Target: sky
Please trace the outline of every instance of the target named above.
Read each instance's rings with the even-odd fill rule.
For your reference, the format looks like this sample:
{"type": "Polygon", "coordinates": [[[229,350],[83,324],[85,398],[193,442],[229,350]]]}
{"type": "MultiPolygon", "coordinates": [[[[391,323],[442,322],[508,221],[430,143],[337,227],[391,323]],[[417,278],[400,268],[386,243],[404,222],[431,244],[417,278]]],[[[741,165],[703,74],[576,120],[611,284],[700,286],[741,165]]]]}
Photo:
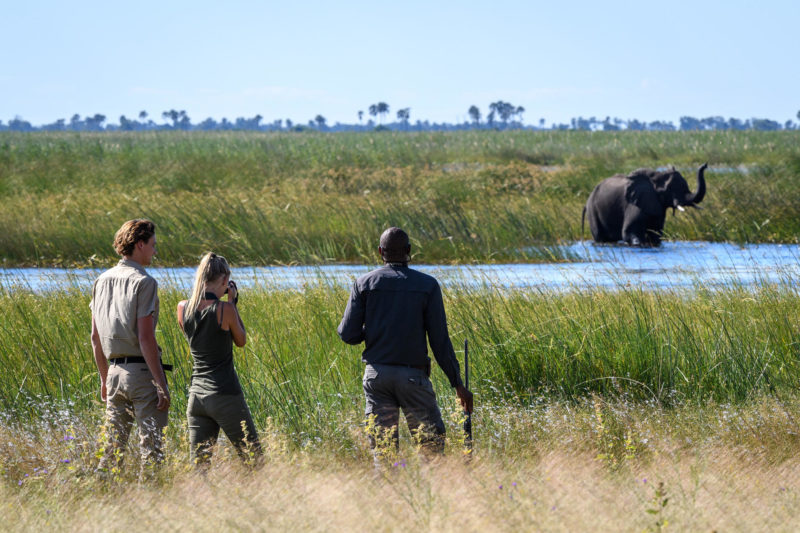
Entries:
{"type": "Polygon", "coordinates": [[[360,109],[366,122],[370,104],[389,103],[391,121],[400,108],[410,108],[410,121],[461,122],[469,119],[467,111],[474,104],[486,115],[489,103],[500,100],[525,108],[525,124],[568,122],[573,116],[677,121],[681,115],[796,120],[800,105],[800,40],[800,2],[795,0],[659,1],[496,0],[488,1],[265,1],[139,0],[135,2],[0,0],[0,121],[20,117],[37,125],[81,115],[105,114],[109,123],[119,123],[120,114],[133,119],[143,110],[161,124],[163,110],[185,110],[194,124],[208,117],[213,119],[262,116],[266,122],[288,118],[302,124],[321,114],[328,122],[357,123],[360,109]]]}

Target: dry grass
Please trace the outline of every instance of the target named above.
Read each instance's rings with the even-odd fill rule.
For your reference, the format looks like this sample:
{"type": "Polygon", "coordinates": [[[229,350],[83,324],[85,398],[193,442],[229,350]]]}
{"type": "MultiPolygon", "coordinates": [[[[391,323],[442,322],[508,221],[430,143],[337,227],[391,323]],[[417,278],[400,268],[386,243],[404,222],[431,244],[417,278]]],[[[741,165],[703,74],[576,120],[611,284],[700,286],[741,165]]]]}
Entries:
{"type": "Polygon", "coordinates": [[[7,531],[51,529],[85,531],[173,530],[364,531],[424,530],[445,531],[655,531],[663,528],[696,531],[796,531],[800,526],[800,443],[796,418],[799,402],[763,398],[747,406],[688,406],[672,410],[627,403],[607,404],[598,398],[584,405],[552,404],[529,408],[482,409],[476,416],[476,455],[467,463],[452,438],[447,456],[434,462],[423,462],[404,438],[400,456],[379,475],[372,469],[364,439],[359,439],[360,453],[346,458],[326,451],[302,452],[287,446],[288,437],[267,426],[261,430],[267,452],[265,466],[252,472],[241,467],[225,445],[205,475],[194,472],[188,463],[182,431],[170,439],[170,458],[156,480],[138,484],[130,464],[117,480],[101,480],[93,471],[92,425],[74,421],[68,426],[54,424],[31,431],[18,431],[6,424],[0,432],[0,453],[4,481],[0,486],[0,516],[7,531]],[[70,464],[57,458],[72,454],[70,464]],[[497,426],[509,426],[504,435],[497,426]],[[29,476],[18,479],[27,467],[29,476]]]}
{"type": "Polygon", "coordinates": [[[611,474],[592,454],[553,450],[535,460],[511,462],[477,459],[469,465],[454,457],[431,466],[408,463],[406,467],[394,467],[388,476],[377,478],[364,464],[321,464],[314,461],[277,460],[250,474],[227,463],[202,476],[185,472],[166,485],[125,485],[40,496],[31,500],[31,493],[2,488],[2,516],[8,530],[53,529],[83,531],[175,530],[366,531],[421,530],[446,531],[632,531],[659,530],[659,524],[677,530],[762,531],[796,531],[800,526],[800,465],[796,460],[775,466],[731,449],[720,448],[662,455],[647,464],[611,474]],[[661,482],[664,496],[655,495],[661,482]]]}

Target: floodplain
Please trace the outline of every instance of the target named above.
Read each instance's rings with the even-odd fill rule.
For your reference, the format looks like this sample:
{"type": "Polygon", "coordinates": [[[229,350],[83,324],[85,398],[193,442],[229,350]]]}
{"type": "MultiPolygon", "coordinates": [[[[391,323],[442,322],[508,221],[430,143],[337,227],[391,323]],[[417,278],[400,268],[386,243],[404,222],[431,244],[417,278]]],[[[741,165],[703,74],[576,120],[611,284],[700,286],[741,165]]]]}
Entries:
{"type": "Polygon", "coordinates": [[[124,220],[146,215],[158,221],[162,265],[194,265],[203,251],[213,248],[237,265],[310,264],[337,262],[374,263],[375,236],[391,223],[406,228],[411,236],[417,264],[543,262],[569,259],[554,253],[550,246],[589,238],[588,227],[581,233],[581,211],[590,192],[601,179],[638,168],[676,166],[694,190],[697,167],[708,161],[708,193],[701,209],[668,217],[665,230],[670,240],[752,243],[798,243],[800,223],[796,214],[800,196],[795,180],[800,172],[800,135],[795,131],[764,132],[746,131],[678,132],[477,131],[444,133],[381,132],[350,134],[262,134],[250,132],[54,133],[20,134],[0,133],[0,227],[5,228],[0,250],[3,266],[98,266],[115,262],[109,239],[124,220]]]}
{"type": "MultiPolygon", "coordinates": [[[[89,339],[88,285],[66,284],[59,290],[35,291],[0,283],[0,517],[7,529],[128,530],[132,527],[211,529],[392,530],[411,527],[440,530],[796,530],[800,525],[800,301],[795,271],[748,286],[665,288],[626,285],[557,291],[450,283],[444,291],[450,334],[460,360],[464,338],[470,342],[471,386],[475,393],[474,452],[465,456],[455,397],[435,364],[432,376],[450,435],[445,456],[427,463],[416,453],[413,439],[403,430],[399,453],[375,473],[363,427],[360,349],[343,344],[334,333],[347,299],[347,287],[312,278],[295,288],[255,285],[243,291],[240,306],[250,340],[235,362],[266,451],[264,466],[253,471],[242,467],[223,438],[209,472],[198,475],[189,461],[184,411],[192,361],[172,311],[186,292],[165,283],[157,338],[174,370],[168,377],[172,393],[167,464],[152,480],[139,482],[133,443],[124,468],[109,477],[96,474],[102,408],[89,339]],[[111,511],[118,520],[112,525],[102,519],[111,511]]],[[[580,209],[596,180],[638,167],[675,164],[694,188],[693,168],[710,161],[705,209],[668,217],[669,239],[738,243],[797,243],[800,158],[797,132],[728,132],[674,133],[489,132],[422,134],[383,133],[348,135],[170,134],[0,135],[1,255],[5,266],[103,267],[112,263],[111,236],[125,219],[145,215],[158,224],[159,265],[193,265],[202,251],[213,248],[239,266],[335,263],[375,264],[375,240],[386,224],[404,225],[412,236],[416,263],[568,262],[572,257],[552,253],[553,247],[580,239],[580,209]]]]}

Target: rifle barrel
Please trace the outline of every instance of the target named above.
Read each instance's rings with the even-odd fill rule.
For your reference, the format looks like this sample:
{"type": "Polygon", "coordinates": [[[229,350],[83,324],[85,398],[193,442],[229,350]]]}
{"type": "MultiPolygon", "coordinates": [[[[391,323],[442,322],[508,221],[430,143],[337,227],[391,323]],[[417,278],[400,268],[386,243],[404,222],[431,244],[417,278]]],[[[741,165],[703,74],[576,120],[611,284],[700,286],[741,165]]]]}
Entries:
{"type": "MultiPolygon", "coordinates": [[[[471,454],[473,448],[472,445],[472,434],[471,413],[465,412],[465,417],[463,425],[463,429],[465,437],[464,443],[465,449],[465,453],[471,454]]],[[[469,369],[468,346],[468,342],[465,338],[464,345],[464,359],[465,381],[465,388],[469,391],[469,369]]]]}
{"type": "Polygon", "coordinates": [[[469,372],[468,349],[468,341],[466,338],[464,341],[464,356],[465,378],[465,386],[469,391],[469,372]]]}

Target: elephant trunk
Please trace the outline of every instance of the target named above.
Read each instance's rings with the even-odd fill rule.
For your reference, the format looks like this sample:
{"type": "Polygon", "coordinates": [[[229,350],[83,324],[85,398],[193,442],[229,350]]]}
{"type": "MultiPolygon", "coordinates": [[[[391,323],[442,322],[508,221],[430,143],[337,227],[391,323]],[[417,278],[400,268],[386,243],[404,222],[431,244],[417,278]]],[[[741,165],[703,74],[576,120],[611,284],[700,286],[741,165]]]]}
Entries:
{"type": "Polygon", "coordinates": [[[686,198],[686,204],[691,205],[700,203],[703,199],[706,191],[706,188],[704,176],[704,172],[708,165],[705,162],[698,170],[697,175],[698,187],[695,193],[689,193],[686,198]]]}

